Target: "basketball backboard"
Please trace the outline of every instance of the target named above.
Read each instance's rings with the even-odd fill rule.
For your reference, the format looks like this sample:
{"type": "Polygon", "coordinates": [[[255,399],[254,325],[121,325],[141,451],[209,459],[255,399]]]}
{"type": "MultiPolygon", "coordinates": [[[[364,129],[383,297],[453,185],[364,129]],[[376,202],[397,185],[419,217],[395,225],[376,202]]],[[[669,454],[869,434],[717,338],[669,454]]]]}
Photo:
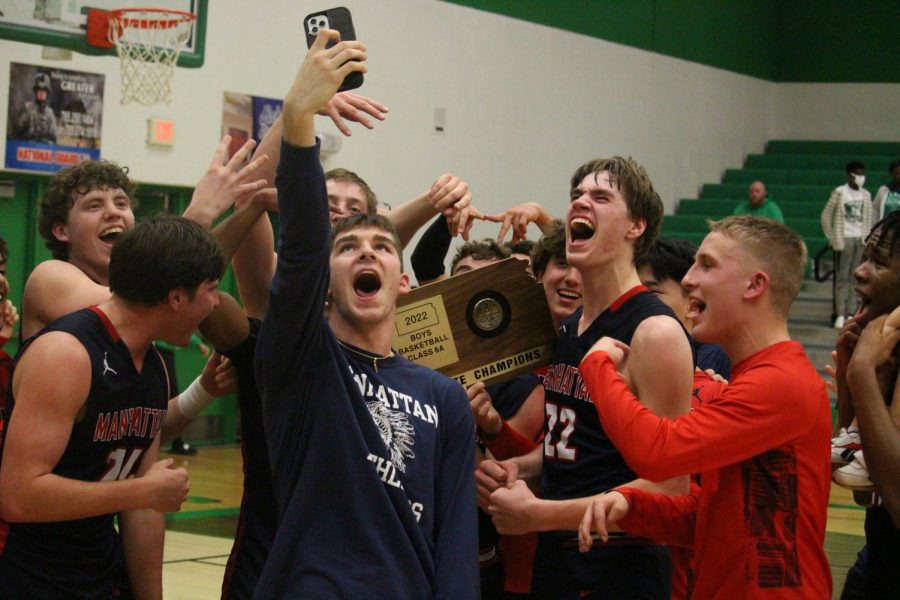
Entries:
{"type": "Polygon", "coordinates": [[[0,0],[0,38],[44,46],[64,48],[90,55],[115,55],[117,50],[99,48],[89,45],[86,40],[87,9],[109,10],[131,8],[155,8],[190,12],[196,15],[190,39],[178,58],[178,66],[192,68],[202,67],[204,58],[208,0],[0,0]]]}

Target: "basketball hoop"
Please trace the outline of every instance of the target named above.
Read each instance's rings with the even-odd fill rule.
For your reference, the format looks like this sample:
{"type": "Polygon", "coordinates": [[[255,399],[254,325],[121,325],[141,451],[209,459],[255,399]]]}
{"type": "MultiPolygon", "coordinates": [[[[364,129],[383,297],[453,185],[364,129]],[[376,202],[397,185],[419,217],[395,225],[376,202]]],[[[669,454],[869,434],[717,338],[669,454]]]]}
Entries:
{"type": "Polygon", "coordinates": [[[125,104],[134,101],[146,106],[162,102],[171,103],[173,92],[172,80],[178,56],[191,37],[194,14],[182,11],[150,8],[116,9],[105,13],[93,10],[88,20],[88,40],[92,45],[115,47],[121,62],[122,96],[121,103],[125,104]],[[102,39],[104,28],[107,39],[102,39]]]}

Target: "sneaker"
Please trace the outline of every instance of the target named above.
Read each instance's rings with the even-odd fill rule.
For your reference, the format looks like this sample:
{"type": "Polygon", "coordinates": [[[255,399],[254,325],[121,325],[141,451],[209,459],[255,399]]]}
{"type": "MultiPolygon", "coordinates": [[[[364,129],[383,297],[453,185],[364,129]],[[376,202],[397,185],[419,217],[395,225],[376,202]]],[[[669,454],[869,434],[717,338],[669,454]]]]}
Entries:
{"type": "Polygon", "coordinates": [[[833,476],[834,482],[843,487],[859,491],[874,491],[874,485],[870,478],[862,450],[855,453],[851,463],[834,471],[833,476]]]}
{"type": "Polygon", "coordinates": [[[834,328],[836,329],[842,329],[845,323],[845,318],[842,314],[835,319],[834,324],[834,328]]]}
{"type": "Polygon", "coordinates": [[[861,442],[858,429],[854,428],[847,429],[841,428],[839,435],[832,439],[831,444],[831,463],[833,468],[845,466],[851,462],[855,453],[862,448],[861,442]]]}
{"type": "Polygon", "coordinates": [[[180,437],[173,440],[169,451],[174,454],[191,456],[197,454],[197,449],[184,441],[180,437]]]}
{"type": "Polygon", "coordinates": [[[868,508],[876,506],[877,502],[876,503],[877,496],[876,492],[861,490],[854,490],[852,492],[854,503],[860,506],[868,508]]]}

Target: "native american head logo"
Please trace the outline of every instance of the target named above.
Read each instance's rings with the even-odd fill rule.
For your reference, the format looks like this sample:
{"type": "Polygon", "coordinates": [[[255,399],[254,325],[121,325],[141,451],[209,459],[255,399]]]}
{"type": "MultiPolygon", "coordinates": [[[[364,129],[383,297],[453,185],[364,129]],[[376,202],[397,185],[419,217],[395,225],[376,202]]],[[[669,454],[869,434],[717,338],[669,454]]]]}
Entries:
{"type": "Polygon", "coordinates": [[[378,400],[367,402],[367,407],[373,419],[381,434],[382,439],[390,452],[392,465],[401,472],[405,473],[405,459],[414,458],[415,454],[412,450],[415,440],[415,433],[414,428],[409,422],[408,416],[401,412],[391,410],[378,400]]]}

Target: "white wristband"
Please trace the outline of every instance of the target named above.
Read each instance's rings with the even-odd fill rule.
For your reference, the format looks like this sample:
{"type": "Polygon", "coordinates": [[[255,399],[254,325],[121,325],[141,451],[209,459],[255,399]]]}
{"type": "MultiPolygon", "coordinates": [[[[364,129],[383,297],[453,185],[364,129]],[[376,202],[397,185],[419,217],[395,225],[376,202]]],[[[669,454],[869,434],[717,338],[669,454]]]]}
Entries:
{"type": "Polygon", "coordinates": [[[201,378],[197,377],[178,397],[178,408],[185,417],[191,420],[197,417],[204,408],[211,403],[215,397],[208,393],[201,383],[201,378]]]}

